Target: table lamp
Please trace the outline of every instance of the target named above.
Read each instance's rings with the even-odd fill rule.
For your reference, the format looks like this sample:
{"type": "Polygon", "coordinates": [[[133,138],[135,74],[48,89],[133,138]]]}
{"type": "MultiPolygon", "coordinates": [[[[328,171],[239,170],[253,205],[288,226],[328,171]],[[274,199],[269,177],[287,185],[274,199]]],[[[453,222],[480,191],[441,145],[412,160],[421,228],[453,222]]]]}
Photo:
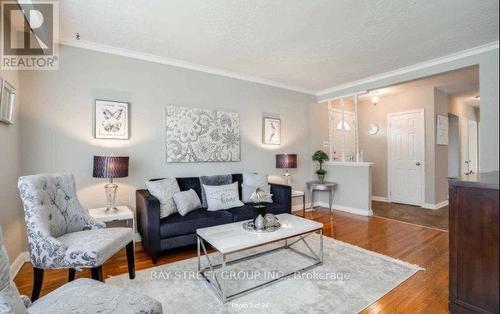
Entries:
{"type": "Polygon", "coordinates": [[[276,157],[276,168],[281,169],[285,169],[285,173],[283,175],[286,179],[288,185],[291,185],[291,176],[288,171],[288,169],[292,169],[297,168],[297,155],[295,154],[277,154],[276,157]]]}
{"type": "Polygon", "coordinates": [[[108,212],[112,210],[117,211],[116,204],[115,206],[116,198],[116,193],[118,185],[112,182],[114,178],[128,177],[129,157],[123,156],[94,156],[93,167],[93,177],[98,178],[108,178],[110,182],[105,185],[106,203],[106,211],[108,212]]]}

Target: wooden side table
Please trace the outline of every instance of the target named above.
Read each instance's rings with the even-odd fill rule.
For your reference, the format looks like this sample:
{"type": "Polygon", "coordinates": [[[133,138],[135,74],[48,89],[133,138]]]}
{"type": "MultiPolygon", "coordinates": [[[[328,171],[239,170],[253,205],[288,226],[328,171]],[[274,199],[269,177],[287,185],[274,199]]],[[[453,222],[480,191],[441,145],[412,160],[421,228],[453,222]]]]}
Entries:
{"type": "Polygon", "coordinates": [[[303,207],[303,217],[305,217],[305,192],[303,191],[296,190],[292,190],[291,198],[298,197],[302,197],[303,207]]]}
{"type": "Polygon", "coordinates": [[[330,212],[334,209],[332,208],[333,204],[334,195],[337,185],[337,183],[328,181],[309,181],[311,182],[307,182],[307,187],[309,191],[311,200],[311,209],[315,208],[314,207],[314,191],[328,191],[329,193],[329,206],[330,212]]]}

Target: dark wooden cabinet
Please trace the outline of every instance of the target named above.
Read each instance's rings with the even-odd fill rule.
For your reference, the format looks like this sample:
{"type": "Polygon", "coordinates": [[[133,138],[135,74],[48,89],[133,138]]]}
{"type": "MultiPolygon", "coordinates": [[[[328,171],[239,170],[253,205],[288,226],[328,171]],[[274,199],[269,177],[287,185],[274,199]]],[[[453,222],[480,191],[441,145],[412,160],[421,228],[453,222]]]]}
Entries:
{"type": "Polygon", "coordinates": [[[449,308],[452,313],[499,313],[499,181],[499,172],[493,172],[467,176],[463,178],[450,180],[450,228],[449,232],[450,246],[450,293],[449,308]]]}

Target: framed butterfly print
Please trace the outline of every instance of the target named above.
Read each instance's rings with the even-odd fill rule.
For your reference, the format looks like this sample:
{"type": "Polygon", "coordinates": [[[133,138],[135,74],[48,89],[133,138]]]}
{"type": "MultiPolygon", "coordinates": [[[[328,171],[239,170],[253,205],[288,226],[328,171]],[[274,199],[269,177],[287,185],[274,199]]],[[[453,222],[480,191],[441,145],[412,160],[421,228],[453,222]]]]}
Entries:
{"type": "Polygon", "coordinates": [[[281,143],[281,120],[277,118],[264,117],[263,119],[263,123],[262,140],[263,144],[272,145],[280,145],[281,143]]]}
{"type": "Polygon", "coordinates": [[[124,102],[97,100],[95,102],[94,134],[95,138],[102,139],[129,139],[129,104],[124,102]]]}

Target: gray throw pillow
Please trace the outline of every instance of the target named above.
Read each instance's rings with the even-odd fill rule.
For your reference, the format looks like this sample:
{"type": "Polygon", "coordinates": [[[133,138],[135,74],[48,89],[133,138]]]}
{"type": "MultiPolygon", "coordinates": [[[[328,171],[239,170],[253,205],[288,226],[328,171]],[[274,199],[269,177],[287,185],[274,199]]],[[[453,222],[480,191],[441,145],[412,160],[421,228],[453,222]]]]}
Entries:
{"type": "Polygon", "coordinates": [[[166,178],[161,180],[151,181],[147,181],[146,186],[150,193],[152,195],[159,200],[160,204],[160,219],[168,216],[177,212],[176,206],[174,201],[172,197],[175,193],[180,191],[176,178],[166,178]]]}
{"type": "Polygon", "coordinates": [[[232,176],[233,175],[230,174],[226,175],[222,175],[206,176],[202,176],[199,178],[201,187],[202,205],[203,209],[208,207],[207,203],[206,194],[204,187],[203,188],[204,185],[213,186],[227,185],[232,183],[232,176]]]}
{"type": "Polygon", "coordinates": [[[267,174],[247,173],[243,173],[243,184],[250,186],[255,186],[260,187],[264,186],[268,184],[268,176],[267,174]]]}
{"type": "Polygon", "coordinates": [[[178,211],[180,215],[184,216],[188,213],[196,209],[201,208],[201,203],[199,198],[197,194],[193,189],[188,189],[190,190],[174,193],[173,198],[175,203],[178,211]]]}

